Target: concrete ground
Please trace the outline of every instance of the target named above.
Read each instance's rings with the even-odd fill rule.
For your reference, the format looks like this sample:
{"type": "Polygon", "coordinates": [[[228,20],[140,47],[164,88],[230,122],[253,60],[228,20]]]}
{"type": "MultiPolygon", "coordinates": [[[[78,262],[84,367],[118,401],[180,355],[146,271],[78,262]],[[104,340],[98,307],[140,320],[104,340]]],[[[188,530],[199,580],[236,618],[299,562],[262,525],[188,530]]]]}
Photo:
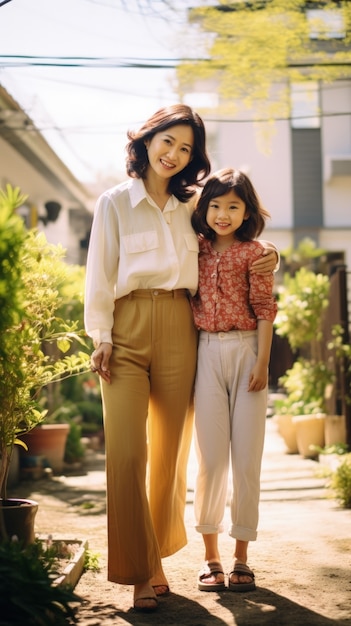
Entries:
{"type": "MultiPolygon", "coordinates": [[[[191,453],[188,476],[188,502],[186,510],[186,524],[188,531],[188,545],[178,553],[164,560],[164,566],[171,588],[171,595],[161,599],[159,609],[153,614],[136,613],[132,608],[132,590],[129,586],[115,585],[106,581],[106,524],[104,454],[89,456],[83,470],[44,481],[22,482],[14,495],[32,497],[40,502],[35,528],[40,535],[51,533],[55,537],[88,539],[90,550],[99,554],[101,569],[98,573],[89,571],[83,574],[75,590],[84,600],[78,612],[79,626],[145,626],[150,624],[166,626],[270,626],[314,626],[351,625],[351,510],[342,509],[325,487],[326,479],[318,475],[319,463],[299,456],[286,454],[283,442],[272,419],[268,419],[262,473],[260,516],[258,540],[250,544],[249,563],[256,575],[257,590],[249,593],[233,593],[228,590],[221,593],[200,592],[197,588],[197,572],[203,561],[202,537],[194,531],[193,506],[193,492],[196,469],[195,454],[191,453]]],[[[233,540],[224,532],[220,539],[222,560],[226,573],[231,569],[232,562],[233,540]]]]}

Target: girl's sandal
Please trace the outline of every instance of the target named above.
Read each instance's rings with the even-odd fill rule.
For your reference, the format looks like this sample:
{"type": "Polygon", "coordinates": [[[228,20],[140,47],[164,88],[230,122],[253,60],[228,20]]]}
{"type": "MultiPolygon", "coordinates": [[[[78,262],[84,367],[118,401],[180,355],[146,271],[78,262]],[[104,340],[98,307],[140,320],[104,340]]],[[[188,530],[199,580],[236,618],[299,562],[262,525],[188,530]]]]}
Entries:
{"type": "Polygon", "coordinates": [[[201,591],[210,591],[215,592],[221,591],[225,589],[225,584],[224,580],[220,582],[205,582],[209,579],[215,577],[220,574],[224,575],[223,567],[219,561],[206,561],[203,568],[200,571],[198,575],[198,589],[201,591]]]}
{"type": "Polygon", "coordinates": [[[246,564],[242,563],[236,563],[233,570],[229,574],[229,580],[228,587],[230,591],[237,592],[243,592],[252,591],[256,589],[255,576],[253,572],[246,564]],[[251,578],[251,582],[247,582],[243,583],[230,581],[233,574],[237,575],[240,579],[241,576],[246,576],[251,578]]]}

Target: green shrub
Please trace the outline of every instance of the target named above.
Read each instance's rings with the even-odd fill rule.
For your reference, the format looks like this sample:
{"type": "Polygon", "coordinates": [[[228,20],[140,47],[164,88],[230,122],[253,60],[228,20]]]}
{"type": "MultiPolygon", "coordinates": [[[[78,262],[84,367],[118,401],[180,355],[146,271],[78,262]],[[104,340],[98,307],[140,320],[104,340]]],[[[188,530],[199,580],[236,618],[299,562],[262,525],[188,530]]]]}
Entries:
{"type": "Polygon", "coordinates": [[[85,452],[85,448],[81,440],[82,435],[82,431],[81,426],[73,421],[70,421],[70,428],[67,439],[65,449],[64,459],[66,463],[74,463],[81,460],[84,456],[85,452]]]}
{"type": "MultiPolygon", "coordinates": [[[[51,406],[43,407],[45,392],[48,398],[54,397],[54,385],[48,386],[54,382],[58,387],[65,378],[90,371],[90,358],[84,330],[72,316],[75,312],[82,309],[83,269],[68,265],[64,260],[65,252],[62,246],[50,244],[43,233],[32,230],[26,231],[16,209],[25,201],[18,189],[13,189],[8,185],[5,191],[0,189],[0,412],[0,497],[6,498],[7,479],[14,445],[21,444],[21,437],[45,419],[51,406]]],[[[1,525],[0,534],[5,535],[1,525]]]]}
{"type": "Polygon", "coordinates": [[[337,468],[332,474],[330,486],[334,490],[336,497],[341,503],[344,508],[351,508],[351,453],[347,453],[344,457],[340,464],[337,468]]]}
{"type": "Polygon", "coordinates": [[[64,587],[55,585],[54,581],[57,576],[55,569],[55,560],[50,553],[46,553],[42,546],[41,542],[37,541],[24,549],[19,542],[6,542],[0,543],[0,617],[2,626],[16,625],[21,626],[59,626],[77,623],[76,611],[81,599],[69,586],[64,587]]]}
{"type": "Polygon", "coordinates": [[[95,572],[99,572],[101,569],[99,561],[100,554],[87,549],[85,552],[84,570],[86,571],[89,570],[95,572]]]}
{"type": "MultiPolygon", "coordinates": [[[[320,413],[325,413],[325,390],[327,385],[333,380],[331,372],[323,361],[314,362],[300,356],[294,363],[279,380],[287,392],[287,398],[281,402],[281,407],[287,412],[293,415],[320,413]]],[[[278,403],[277,409],[280,407],[278,403]]]]}
{"type": "Polygon", "coordinates": [[[289,343],[293,351],[309,344],[313,345],[320,340],[322,333],[321,322],[324,310],[328,307],[329,300],[330,280],[328,276],[317,274],[303,267],[296,272],[295,276],[284,275],[284,283],[279,287],[278,312],[274,323],[277,335],[288,338],[289,343]]]}

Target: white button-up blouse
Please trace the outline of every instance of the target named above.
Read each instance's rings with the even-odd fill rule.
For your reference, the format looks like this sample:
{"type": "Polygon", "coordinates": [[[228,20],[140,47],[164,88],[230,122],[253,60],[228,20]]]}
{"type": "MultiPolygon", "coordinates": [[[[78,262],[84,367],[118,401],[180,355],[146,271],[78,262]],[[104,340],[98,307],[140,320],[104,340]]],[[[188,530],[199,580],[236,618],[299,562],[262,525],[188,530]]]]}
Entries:
{"type": "Polygon", "coordinates": [[[180,202],[175,196],[171,196],[162,212],[147,193],[142,179],[130,179],[101,194],[96,204],[89,246],[86,271],[85,306],[85,329],[96,345],[102,342],[112,343],[111,335],[113,324],[114,301],[137,289],[170,289],[187,288],[192,295],[196,292],[198,284],[198,239],[191,226],[190,216],[196,201],[196,195],[187,203],[180,202]]]}

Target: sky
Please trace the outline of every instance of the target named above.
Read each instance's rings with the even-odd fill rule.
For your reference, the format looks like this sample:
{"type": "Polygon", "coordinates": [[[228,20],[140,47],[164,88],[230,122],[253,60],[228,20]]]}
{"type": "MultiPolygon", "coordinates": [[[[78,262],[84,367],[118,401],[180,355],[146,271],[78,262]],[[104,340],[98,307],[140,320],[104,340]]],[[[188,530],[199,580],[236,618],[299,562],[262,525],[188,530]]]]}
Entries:
{"type": "Polygon", "coordinates": [[[174,89],[175,73],[171,68],[174,59],[198,53],[186,19],[186,0],[175,0],[176,11],[167,8],[167,2],[152,0],[11,0],[4,4],[0,1],[0,83],[21,106],[57,153],[77,178],[83,182],[93,182],[100,177],[125,171],[125,149],[127,129],[136,129],[158,108],[179,101],[174,89]],[[162,60],[167,69],[138,69],[115,66],[137,60],[145,63],[162,60]],[[46,66],[33,65],[38,59],[23,59],[19,56],[45,57],[46,66]],[[80,60],[89,67],[68,67],[73,58],[80,60]]]}

